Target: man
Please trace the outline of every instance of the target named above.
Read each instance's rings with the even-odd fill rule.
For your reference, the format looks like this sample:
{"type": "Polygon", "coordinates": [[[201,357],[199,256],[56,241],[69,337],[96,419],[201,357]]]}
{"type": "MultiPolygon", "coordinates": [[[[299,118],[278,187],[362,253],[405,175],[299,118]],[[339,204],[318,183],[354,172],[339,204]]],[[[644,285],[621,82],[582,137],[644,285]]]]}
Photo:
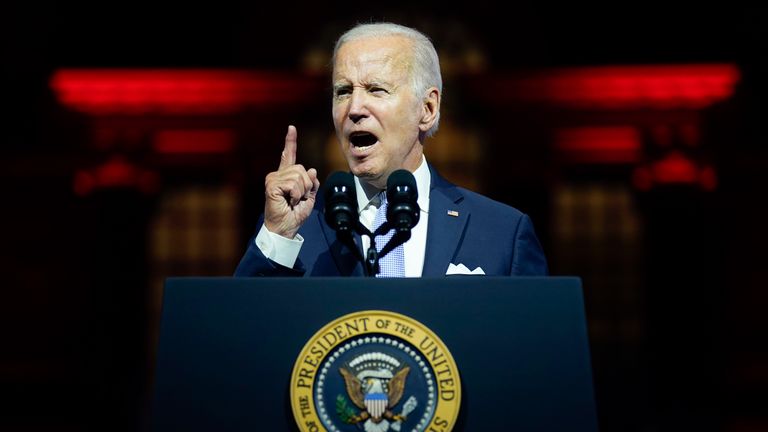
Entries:
{"type": "MultiPolygon", "coordinates": [[[[380,224],[386,205],[383,194],[389,175],[397,169],[407,169],[416,177],[421,216],[408,241],[382,258],[382,276],[440,276],[465,273],[495,275],[544,275],[548,272],[545,258],[528,216],[515,209],[449,183],[427,164],[423,152],[424,140],[438,128],[442,86],[438,57],[430,40],[418,31],[395,24],[380,23],[358,25],[341,36],[336,45],[333,58],[333,119],[338,140],[355,180],[361,223],[372,231],[380,224]]],[[[363,276],[363,267],[356,252],[347,247],[324,222],[317,170],[296,164],[297,130],[289,125],[278,170],[267,175],[265,212],[258,232],[236,270],[236,276],[363,276]]],[[[369,238],[355,238],[360,252],[368,249],[369,238]]],[[[385,242],[377,237],[376,243],[379,250],[385,242]]]]}

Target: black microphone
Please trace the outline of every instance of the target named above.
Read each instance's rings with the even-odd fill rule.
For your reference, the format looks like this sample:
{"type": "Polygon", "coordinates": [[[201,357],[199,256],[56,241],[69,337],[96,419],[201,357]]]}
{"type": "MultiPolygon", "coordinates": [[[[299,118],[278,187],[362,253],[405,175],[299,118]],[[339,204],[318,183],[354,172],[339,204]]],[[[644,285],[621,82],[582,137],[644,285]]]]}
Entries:
{"type": "Polygon", "coordinates": [[[387,181],[387,189],[386,193],[388,204],[387,212],[386,216],[388,221],[395,229],[399,233],[409,233],[412,228],[418,223],[420,215],[420,208],[417,201],[418,197],[418,193],[416,185],[416,181],[412,173],[403,169],[399,169],[390,174],[387,181]]]}
{"type": "Polygon", "coordinates": [[[353,233],[358,222],[357,201],[355,184],[351,173],[338,171],[331,174],[326,183],[327,186],[324,194],[325,202],[325,221],[331,228],[339,233],[353,233]]]}

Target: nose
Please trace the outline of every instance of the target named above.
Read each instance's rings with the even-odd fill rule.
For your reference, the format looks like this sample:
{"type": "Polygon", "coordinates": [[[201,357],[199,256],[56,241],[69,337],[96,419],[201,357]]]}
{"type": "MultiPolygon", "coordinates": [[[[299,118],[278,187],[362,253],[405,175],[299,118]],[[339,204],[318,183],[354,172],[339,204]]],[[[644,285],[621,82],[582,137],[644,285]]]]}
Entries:
{"type": "Polygon", "coordinates": [[[350,99],[350,103],[348,115],[349,119],[354,123],[358,123],[363,119],[368,117],[369,115],[366,104],[365,92],[360,89],[355,89],[352,93],[350,99]]]}

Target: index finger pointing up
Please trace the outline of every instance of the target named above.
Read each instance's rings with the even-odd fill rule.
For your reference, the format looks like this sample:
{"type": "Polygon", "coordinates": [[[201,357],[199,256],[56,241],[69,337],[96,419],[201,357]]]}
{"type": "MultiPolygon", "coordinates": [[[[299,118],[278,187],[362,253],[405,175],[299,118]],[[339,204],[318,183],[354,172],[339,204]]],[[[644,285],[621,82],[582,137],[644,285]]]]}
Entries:
{"type": "Polygon", "coordinates": [[[283,151],[281,155],[281,159],[279,169],[282,169],[293,165],[296,163],[297,141],[297,130],[293,125],[289,125],[287,133],[285,139],[285,143],[283,151]]]}

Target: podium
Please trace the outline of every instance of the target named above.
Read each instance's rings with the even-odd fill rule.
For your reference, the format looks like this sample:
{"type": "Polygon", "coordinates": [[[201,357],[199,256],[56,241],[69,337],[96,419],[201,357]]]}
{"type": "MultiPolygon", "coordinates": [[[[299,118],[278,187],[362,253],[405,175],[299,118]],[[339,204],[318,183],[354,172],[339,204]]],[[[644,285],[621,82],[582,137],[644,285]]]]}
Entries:
{"type": "MultiPolygon", "coordinates": [[[[597,426],[585,316],[580,280],[572,277],[495,277],[459,276],[433,279],[309,278],[169,278],[165,283],[152,412],[152,430],[217,431],[300,431],[293,413],[298,409],[317,409],[318,402],[297,408],[296,391],[320,375],[320,354],[331,355],[357,327],[344,327],[339,317],[353,317],[370,312],[408,318],[425,327],[425,331],[443,343],[455,363],[456,381],[444,380],[433,350],[410,355],[427,360],[432,369],[427,373],[429,389],[447,400],[449,385],[461,384],[454,390],[460,397],[457,416],[449,421],[430,421],[427,396],[414,397],[418,407],[413,411],[427,420],[419,426],[404,420],[396,429],[438,431],[597,431],[597,426]],[[321,328],[336,336],[322,336],[321,328]]],[[[354,394],[337,389],[317,413],[336,418],[343,408],[359,414],[367,410],[353,406],[354,394]]],[[[366,430],[360,422],[336,428],[314,423],[305,430],[366,430]]],[[[349,369],[369,358],[361,354],[352,362],[342,354],[337,364],[349,369]]],[[[391,334],[408,333],[407,324],[389,328],[391,334]]],[[[327,374],[328,380],[341,379],[334,365],[327,374]]],[[[311,394],[321,395],[322,386],[316,381],[311,394]]],[[[408,380],[416,380],[416,366],[409,374],[408,380]]],[[[403,365],[389,369],[402,375],[403,365]]],[[[369,407],[367,416],[375,417],[376,411],[369,407]]],[[[390,400],[395,381],[389,381],[390,400]]],[[[407,383],[403,401],[412,387],[407,383]]],[[[377,332],[371,320],[369,332],[377,332]]],[[[398,420],[390,415],[390,424],[398,420]]]]}

